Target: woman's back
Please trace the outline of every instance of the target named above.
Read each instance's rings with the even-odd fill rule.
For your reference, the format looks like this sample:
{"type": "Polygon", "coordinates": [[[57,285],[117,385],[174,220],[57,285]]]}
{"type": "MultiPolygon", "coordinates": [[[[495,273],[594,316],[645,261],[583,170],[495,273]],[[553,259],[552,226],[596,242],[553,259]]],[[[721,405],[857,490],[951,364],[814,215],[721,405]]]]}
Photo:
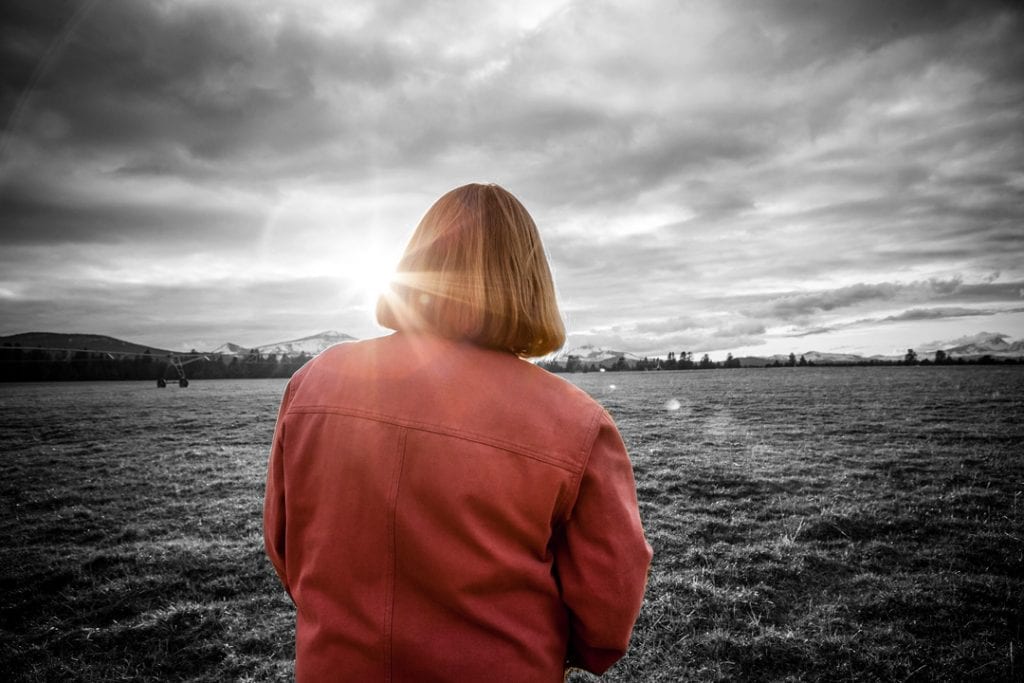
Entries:
{"type": "Polygon", "coordinates": [[[298,608],[296,676],[298,680],[491,681],[561,681],[566,659],[599,671],[623,654],[642,594],[650,553],[640,526],[630,464],[608,414],[579,389],[510,354],[426,334],[397,333],[388,337],[333,347],[294,376],[285,395],[271,459],[266,514],[268,552],[298,608]]]}
{"type": "Polygon", "coordinates": [[[601,673],[625,653],[642,598],[651,551],[643,536],[630,461],[610,416],[582,391],[521,359],[549,354],[564,345],[565,334],[545,253],[534,221],[518,199],[497,185],[469,184],[447,192],[431,206],[412,235],[389,288],[378,300],[377,321],[398,332],[385,338],[337,346],[316,357],[292,378],[284,397],[270,457],[264,514],[266,552],[297,607],[296,676],[299,681],[559,681],[567,665],[601,673]]]}

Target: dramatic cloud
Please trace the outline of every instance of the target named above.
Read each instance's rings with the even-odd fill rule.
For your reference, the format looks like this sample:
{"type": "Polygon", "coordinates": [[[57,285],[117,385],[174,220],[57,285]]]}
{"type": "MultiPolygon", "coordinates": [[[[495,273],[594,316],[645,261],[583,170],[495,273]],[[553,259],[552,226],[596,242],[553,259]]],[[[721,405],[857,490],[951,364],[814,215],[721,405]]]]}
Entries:
{"type": "Polygon", "coordinates": [[[1024,313],[1024,308],[993,309],[953,307],[939,307],[935,308],[916,308],[906,310],[900,313],[878,318],[864,318],[831,325],[806,328],[790,333],[789,337],[803,337],[826,334],[852,328],[869,328],[876,329],[887,324],[911,321],[935,321],[953,318],[960,318],[980,316],[987,317],[1003,314],[1017,314],[1024,313]]]}
{"type": "Polygon", "coordinates": [[[962,279],[954,278],[946,281],[933,279],[928,281],[905,283],[885,282],[873,284],[860,283],[836,289],[816,292],[794,293],[770,299],[758,309],[754,309],[755,314],[786,320],[817,313],[852,307],[868,302],[889,302],[897,300],[907,301],[941,299],[955,295],[963,286],[962,279]]]}
{"type": "MultiPolygon", "coordinates": [[[[996,311],[981,309],[973,309],[954,307],[947,308],[910,309],[899,314],[887,317],[882,320],[887,321],[900,321],[931,320],[954,317],[983,316],[991,315],[996,311]]],[[[1015,313],[1024,309],[1014,309],[1015,313]]]]}
{"type": "Polygon", "coordinates": [[[795,334],[827,348],[884,351],[931,337],[970,335],[980,324],[1022,337],[1024,186],[1024,14],[1018,4],[994,1],[825,3],[801,0],[624,3],[608,2],[441,3],[202,0],[113,0],[55,3],[11,0],[0,11],[0,335],[32,329],[94,331],[163,346],[188,346],[199,340],[263,343],[333,328],[364,337],[379,333],[369,313],[374,272],[394,263],[407,235],[431,202],[445,190],[468,181],[498,181],[521,197],[542,228],[572,336],[650,355],[680,350],[787,351],[795,334]]]}

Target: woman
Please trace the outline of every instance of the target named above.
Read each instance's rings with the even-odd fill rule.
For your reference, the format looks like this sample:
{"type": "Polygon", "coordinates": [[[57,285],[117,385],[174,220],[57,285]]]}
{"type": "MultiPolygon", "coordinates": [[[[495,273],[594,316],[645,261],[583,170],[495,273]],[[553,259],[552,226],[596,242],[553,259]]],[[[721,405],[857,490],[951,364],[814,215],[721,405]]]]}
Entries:
{"type": "Polygon", "coordinates": [[[602,673],[625,653],[642,598],[652,550],[643,537],[630,461],[611,417],[582,391],[521,358],[546,355],[564,344],[564,332],[544,251],[532,218],[516,198],[499,186],[471,184],[448,192],[432,206],[412,236],[390,291],[378,301],[377,321],[397,332],[387,337],[333,346],[294,374],[283,398],[270,457],[264,514],[266,551],[297,609],[295,678],[299,681],[561,681],[568,666],[602,673]]]}

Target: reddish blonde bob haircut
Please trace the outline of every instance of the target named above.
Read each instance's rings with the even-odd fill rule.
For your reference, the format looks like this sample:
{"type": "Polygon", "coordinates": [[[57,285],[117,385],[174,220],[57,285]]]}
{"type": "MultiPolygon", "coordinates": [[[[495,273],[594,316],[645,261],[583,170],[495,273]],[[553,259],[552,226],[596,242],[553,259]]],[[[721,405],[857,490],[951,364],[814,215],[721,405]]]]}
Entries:
{"type": "Polygon", "coordinates": [[[410,239],[387,293],[379,298],[376,313],[380,325],[398,331],[424,331],[527,357],[543,356],[560,348],[565,342],[565,331],[556,300],[552,276],[536,225],[524,206],[508,191],[495,184],[469,184],[447,192],[427,211],[410,239]]]}

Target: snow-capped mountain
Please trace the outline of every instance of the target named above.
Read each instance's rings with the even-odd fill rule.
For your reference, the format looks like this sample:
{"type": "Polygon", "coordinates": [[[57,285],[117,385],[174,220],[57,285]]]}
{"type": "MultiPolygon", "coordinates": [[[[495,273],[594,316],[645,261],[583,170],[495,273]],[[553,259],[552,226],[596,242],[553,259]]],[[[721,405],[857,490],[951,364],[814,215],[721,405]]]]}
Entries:
{"type": "Polygon", "coordinates": [[[541,360],[557,363],[563,365],[569,361],[570,356],[576,358],[580,364],[592,367],[603,367],[608,368],[614,366],[620,358],[624,358],[627,363],[631,364],[643,358],[629,352],[617,351],[586,344],[563,349],[541,360]]]}
{"type": "Polygon", "coordinates": [[[349,341],[353,341],[357,338],[347,334],[331,330],[299,339],[263,345],[256,347],[257,351],[263,355],[272,354],[294,356],[301,354],[313,356],[336,344],[349,341]]]}
{"type": "Polygon", "coordinates": [[[230,342],[223,344],[210,353],[225,356],[247,357],[254,350],[263,356],[274,355],[285,355],[291,357],[303,354],[307,356],[315,356],[327,348],[341,342],[353,341],[357,338],[347,334],[331,330],[298,339],[279,342],[252,347],[244,347],[230,342]]]}
{"type": "MultiPolygon", "coordinates": [[[[936,351],[941,350],[950,358],[955,359],[961,358],[967,361],[977,360],[986,355],[995,358],[1013,358],[1024,357],[1024,340],[1010,342],[1007,334],[982,332],[978,334],[949,341],[935,341],[915,346],[918,360],[933,360],[936,351]]],[[[903,361],[906,353],[882,354],[863,356],[855,354],[808,351],[795,354],[797,361],[803,356],[807,362],[821,365],[854,364],[873,361],[890,363],[903,361]]],[[[755,366],[777,362],[787,364],[789,354],[777,354],[769,357],[744,357],[739,359],[743,366],[755,366]]]]}
{"type": "Polygon", "coordinates": [[[982,332],[982,333],[950,342],[951,346],[944,348],[947,354],[957,357],[968,357],[988,355],[995,357],[1015,356],[1024,355],[1024,340],[1009,343],[1007,334],[993,333],[982,332]]]}
{"type": "Polygon", "coordinates": [[[251,349],[229,342],[214,349],[211,353],[223,356],[245,356],[249,354],[250,350],[251,349]]]}

